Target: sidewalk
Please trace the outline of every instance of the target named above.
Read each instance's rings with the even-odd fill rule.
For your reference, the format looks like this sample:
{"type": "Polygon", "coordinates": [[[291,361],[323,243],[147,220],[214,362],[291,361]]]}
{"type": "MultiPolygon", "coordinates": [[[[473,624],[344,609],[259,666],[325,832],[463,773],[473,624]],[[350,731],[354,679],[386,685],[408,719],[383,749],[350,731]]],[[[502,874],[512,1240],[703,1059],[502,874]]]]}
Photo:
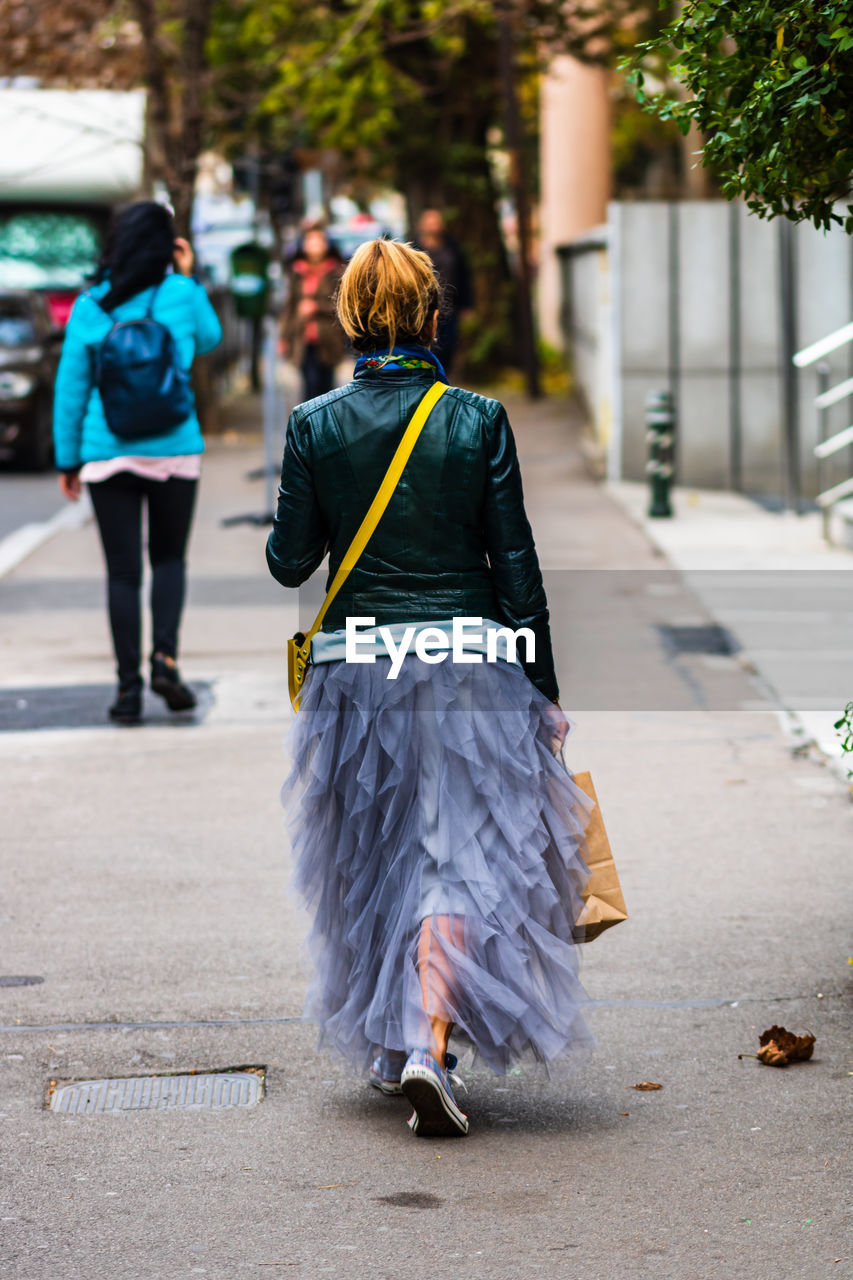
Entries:
{"type": "Polygon", "coordinates": [[[0,1139],[4,1153],[0,1275],[15,1280],[130,1280],[341,1275],[358,1280],[399,1280],[427,1267],[469,1280],[770,1280],[853,1276],[849,1231],[849,921],[853,811],[845,785],[817,760],[791,752],[771,692],[732,655],[683,645],[714,633],[715,616],[613,497],[588,478],[564,404],[508,404],[520,446],[528,507],[548,579],[563,703],[576,725],[566,749],[570,767],[592,769],[632,918],[584,950],[597,1051],[566,1080],[491,1076],[461,1061],[472,1134],[463,1142],[421,1143],[407,1131],[405,1105],[382,1097],[315,1047],[315,1030],[302,1024],[304,923],[287,891],[287,850],[277,794],[287,766],[281,742],[290,720],[282,650],[296,623],[295,601],[266,574],[263,528],[222,526],[222,517],[259,509],[262,485],[244,478],[261,461],[258,442],[237,430],[212,443],[193,540],[181,669],[204,693],[196,721],[177,725],[159,711],[139,730],[115,729],[102,719],[113,688],[100,556],[92,525],[54,536],[0,582],[0,715],[16,727],[0,734],[4,805],[1,975],[42,977],[36,985],[0,987],[0,1139]],[[266,1067],[266,1097],[254,1107],[65,1117],[44,1109],[50,1083],[249,1066],[266,1067]],[[814,1061],[778,1071],[739,1057],[774,1022],[818,1035],[814,1061]],[[634,1092],[642,1080],[662,1083],[658,1092],[634,1092]]]}
{"type": "Polygon", "coordinates": [[[723,491],[674,489],[672,519],[648,519],[648,486],[637,483],[609,483],[608,491],[663,553],[719,622],[729,629],[741,648],[741,660],[755,669],[790,716],[789,732],[802,746],[812,742],[835,766],[844,779],[848,769],[834,724],[853,695],[853,551],[828,545],[822,538],[821,514],[772,513],[739,494],[723,491]]]}

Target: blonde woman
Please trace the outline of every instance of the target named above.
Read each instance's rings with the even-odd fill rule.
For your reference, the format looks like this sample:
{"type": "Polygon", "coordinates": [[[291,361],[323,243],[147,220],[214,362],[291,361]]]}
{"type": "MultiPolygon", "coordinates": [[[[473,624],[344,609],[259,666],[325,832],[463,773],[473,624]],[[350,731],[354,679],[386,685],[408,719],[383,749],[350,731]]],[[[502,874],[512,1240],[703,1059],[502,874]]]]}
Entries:
{"type": "MultiPolygon", "coordinates": [[[[514,441],[505,410],[494,400],[450,386],[433,409],[377,528],[332,605],[318,634],[292,737],[293,767],[282,794],[290,813],[297,887],[314,916],[310,943],[317,968],[305,1014],[320,1023],[321,1035],[389,1095],[404,1094],[413,1106],[409,1127],[419,1136],[464,1135],[469,1122],[453,1092],[451,1032],[499,1075],[523,1059],[553,1064],[589,1038],[580,1010],[584,1000],[571,933],[585,872],[579,848],[591,805],[558,758],[569,724],[559,708],[545,593],[523,498],[514,441]],[[347,619],[373,619],[374,648],[359,644],[360,661],[347,660],[347,619]],[[533,632],[535,652],[502,648],[498,628],[533,632]],[[468,621],[456,653],[451,653],[454,619],[482,619],[480,628],[468,621]]],[[[276,520],[266,548],[270,571],[283,586],[298,587],[328,555],[331,578],[379,488],[400,439],[425,392],[446,375],[432,351],[441,304],[433,266],[427,255],[401,243],[379,240],[360,246],[342,278],[337,313],[359,356],[352,381],[335,392],[296,407],[289,421],[276,520]]]]}

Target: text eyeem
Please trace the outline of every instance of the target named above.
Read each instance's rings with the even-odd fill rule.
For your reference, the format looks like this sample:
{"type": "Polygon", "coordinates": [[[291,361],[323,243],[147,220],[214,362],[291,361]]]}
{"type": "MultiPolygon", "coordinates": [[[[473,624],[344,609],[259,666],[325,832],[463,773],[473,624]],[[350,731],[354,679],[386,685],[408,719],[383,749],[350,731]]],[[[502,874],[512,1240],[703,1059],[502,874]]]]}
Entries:
{"type": "Polygon", "coordinates": [[[453,662],[471,664],[502,661],[517,662],[519,641],[524,641],[524,662],[535,662],[535,634],[530,628],[513,629],[491,625],[484,629],[482,617],[453,617],[450,636],[444,627],[407,625],[400,637],[395,639],[393,628],[386,626],[375,627],[375,617],[347,617],[345,631],[345,661],[355,663],[374,663],[377,656],[389,656],[392,662],[386,679],[396,679],[402,668],[404,658],[412,652],[422,661],[431,664],[441,663],[450,657],[453,662]]]}

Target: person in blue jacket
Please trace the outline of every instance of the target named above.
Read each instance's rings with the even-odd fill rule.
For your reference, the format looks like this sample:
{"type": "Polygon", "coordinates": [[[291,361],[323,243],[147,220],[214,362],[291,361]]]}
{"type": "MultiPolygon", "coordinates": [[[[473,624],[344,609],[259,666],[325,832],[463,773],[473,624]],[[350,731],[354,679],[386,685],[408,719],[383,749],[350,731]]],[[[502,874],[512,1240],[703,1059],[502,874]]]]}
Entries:
{"type": "Polygon", "coordinates": [[[60,489],[69,500],[79,500],[82,484],[87,483],[105,556],[108,580],[108,609],[118,672],[118,693],[108,715],[119,724],[139,723],[142,707],[141,647],[142,507],[147,504],[148,552],[152,573],[151,604],[153,631],[151,686],[174,712],[193,708],[196,696],[181,680],[176,663],[179,631],[185,591],[185,554],[192,518],[204,441],[194,407],[187,419],[158,433],[155,422],[151,434],[129,443],[110,432],[93,372],[98,348],[115,323],[151,316],[168,328],[175,343],[178,363],[188,372],[196,355],[211,351],[222,340],[221,326],[203,286],[192,277],[193,251],[185,240],[176,237],[171,211],[156,202],[144,201],[127,206],[116,219],[90,289],[76,300],[67,328],[56,380],[53,432],[60,489]]]}

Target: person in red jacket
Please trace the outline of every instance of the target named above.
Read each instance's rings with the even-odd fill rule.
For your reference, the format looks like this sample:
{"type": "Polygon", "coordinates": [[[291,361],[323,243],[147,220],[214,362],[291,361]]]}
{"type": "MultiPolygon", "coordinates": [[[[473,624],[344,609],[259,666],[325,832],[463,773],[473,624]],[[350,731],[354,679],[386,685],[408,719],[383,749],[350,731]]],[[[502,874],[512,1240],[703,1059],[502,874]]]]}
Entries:
{"type": "Polygon", "coordinates": [[[334,384],[334,369],[345,354],[346,348],[343,332],[336,318],[334,300],[343,268],[339,254],[332,247],[323,226],[316,224],[305,230],[301,247],[288,271],[288,293],[280,324],[280,352],[300,368],[303,380],[303,400],[312,399],[331,390],[334,384]]]}

